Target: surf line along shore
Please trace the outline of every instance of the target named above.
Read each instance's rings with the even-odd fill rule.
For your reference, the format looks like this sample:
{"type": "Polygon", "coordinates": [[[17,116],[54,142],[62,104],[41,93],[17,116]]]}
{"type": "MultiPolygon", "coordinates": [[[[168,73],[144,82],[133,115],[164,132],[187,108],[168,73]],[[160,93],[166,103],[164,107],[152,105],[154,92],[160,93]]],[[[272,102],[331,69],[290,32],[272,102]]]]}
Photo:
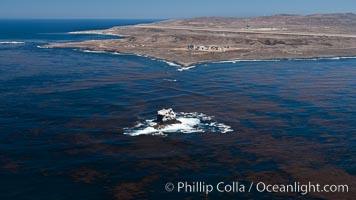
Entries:
{"type": "Polygon", "coordinates": [[[198,63],[224,61],[249,60],[303,59],[341,57],[356,57],[356,14],[320,14],[318,15],[278,15],[266,17],[248,18],[199,18],[179,20],[171,20],[139,25],[114,27],[106,30],[83,31],[74,33],[115,35],[124,37],[119,39],[93,40],[77,42],[48,44],[42,47],[49,48],[76,48],[87,50],[111,52],[140,55],[167,61],[185,67],[194,65],[198,63]]]}

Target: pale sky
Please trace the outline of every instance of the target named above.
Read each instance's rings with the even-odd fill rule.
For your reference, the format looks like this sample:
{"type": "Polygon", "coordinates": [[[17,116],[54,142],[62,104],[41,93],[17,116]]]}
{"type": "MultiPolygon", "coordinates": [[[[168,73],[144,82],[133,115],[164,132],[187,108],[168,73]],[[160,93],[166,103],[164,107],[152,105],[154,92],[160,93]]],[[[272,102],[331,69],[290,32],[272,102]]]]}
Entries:
{"type": "Polygon", "coordinates": [[[37,18],[41,19],[56,18],[110,18],[133,19],[158,19],[183,18],[216,16],[225,17],[241,17],[280,14],[303,14],[326,13],[356,12],[356,0],[243,0],[149,0],[0,0],[0,18],[37,18]]]}

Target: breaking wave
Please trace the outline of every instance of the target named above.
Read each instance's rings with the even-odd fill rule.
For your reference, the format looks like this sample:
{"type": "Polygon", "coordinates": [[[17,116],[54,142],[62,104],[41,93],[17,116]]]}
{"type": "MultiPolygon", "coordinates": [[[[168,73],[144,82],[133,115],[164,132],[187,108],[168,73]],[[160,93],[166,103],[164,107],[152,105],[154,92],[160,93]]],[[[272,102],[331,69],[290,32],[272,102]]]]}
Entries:
{"type": "Polygon", "coordinates": [[[189,70],[196,67],[197,66],[193,66],[183,67],[183,66],[176,63],[164,60],[159,60],[161,61],[169,65],[169,66],[176,67],[177,67],[177,71],[181,71],[180,72],[184,71],[189,70]]]}
{"type": "Polygon", "coordinates": [[[49,47],[43,46],[38,45],[37,48],[42,49],[49,49],[49,47]]]}
{"type": "Polygon", "coordinates": [[[324,60],[334,60],[349,59],[355,59],[356,57],[352,57],[353,56],[349,57],[334,57],[318,58],[311,58],[307,59],[309,58],[301,59],[287,59],[290,60],[300,60],[305,61],[303,60],[307,61],[311,61],[324,60]]]}
{"type": "Polygon", "coordinates": [[[171,82],[177,82],[177,79],[163,79],[164,81],[171,82]]]}
{"type": "Polygon", "coordinates": [[[186,71],[196,67],[197,66],[190,66],[188,67],[182,67],[177,69],[177,70],[183,72],[181,71],[186,71]]]}
{"type": "Polygon", "coordinates": [[[25,44],[25,42],[13,41],[0,41],[0,44],[7,44],[10,45],[8,44],[18,45],[25,44]]]}
{"type": "Polygon", "coordinates": [[[168,61],[162,60],[162,62],[164,62],[170,66],[177,67],[181,67],[181,65],[168,61]]]}
{"type": "Polygon", "coordinates": [[[77,49],[80,51],[85,53],[89,53],[102,54],[107,54],[118,55],[122,55],[121,53],[115,52],[103,51],[93,50],[89,50],[77,49]]]}
{"type": "Polygon", "coordinates": [[[224,61],[212,62],[215,63],[230,63],[247,62],[277,62],[286,60],[293,61],[310,61],[327,60],[333,60],[350,59],[356,59],[356,57],[351,56],[349,57],[334,57],[316,58],[301,58],[283,59],[268,59],[262,60],[264,59],[258,60],[257,59],[251,60],[236,60],[224,61]]]}
{"type": "Polygon", "coordinates": [[[234,131],[230,126],[224,124],[216,121],[213,118],[202,113],[186,113],[182,112],[177,114],[177,120],[183,123],[177,124],[168,125],[161,129],[154,128],[157,124],[153,119],[145,120],[144,122],[140,122],[135,126],[131,128],[126,128],[124,132],[125,135],[135,136],[146,135],[165,135],[169,133],[202,133],[206,132],[217,133],[226,133],[234,131]]]}
{"type": "Polygon", "coordinates": [[[88,53],[111,53],[106,51],[102,51],[88,50],[80,50],[81,52],[88,53]]]}
{"type": "Polygon", "coordinates": [[[269,59],[263,60],[259,60],[255,59],[253,60],[236,60],[224,61],[212,62],[215,63],[230,63],[245,62],[277,62],[282,61],[277,59],[271,60],[267,60],[269,59]]]}

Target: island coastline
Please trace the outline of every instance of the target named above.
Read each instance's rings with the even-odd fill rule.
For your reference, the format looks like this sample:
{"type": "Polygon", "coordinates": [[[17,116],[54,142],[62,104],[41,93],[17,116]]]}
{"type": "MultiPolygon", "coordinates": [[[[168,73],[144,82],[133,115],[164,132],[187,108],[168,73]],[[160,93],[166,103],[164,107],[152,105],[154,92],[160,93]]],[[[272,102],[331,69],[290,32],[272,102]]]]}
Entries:
{"type": "Polygon", "coordinates": [[[184,67],[188,67],[202,63],[226,61],[230,62],[244,60],[248,61],[259,60],[266,60],[317,59],[343,57],[356,57],[356,33],[355,14],[324,14],[320,15],[297,16],[291,15],[278,15],[266,17],[248,18],[198,18],[182,20],[172,20],[127,26],[115,27],[105,30],[95,30],[71,32],[69,34],[93,34],[117,36],[123,38],[103,40],[92,40],[79,42],[59,43],[42,46],[44,48],[74,48],[85,50],[134,55],[141,55],[147,57],[166,61],[184,67]]]}

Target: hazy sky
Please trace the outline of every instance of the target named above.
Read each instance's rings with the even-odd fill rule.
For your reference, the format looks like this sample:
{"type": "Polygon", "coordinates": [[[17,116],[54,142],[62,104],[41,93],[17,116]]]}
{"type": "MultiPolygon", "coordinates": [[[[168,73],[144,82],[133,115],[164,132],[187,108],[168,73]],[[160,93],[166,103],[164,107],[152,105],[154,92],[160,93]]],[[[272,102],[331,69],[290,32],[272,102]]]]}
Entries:
{"type": "Polygon", "coordinates": [[[356,0],[0,0],[0,18],[118,18],[141,19],[156,19],[183,18],[207,16],[218,16],[233,17],[262,15],[281,14],[303,14],[322,13],[351,12],[356,13],[356,0]]]}

